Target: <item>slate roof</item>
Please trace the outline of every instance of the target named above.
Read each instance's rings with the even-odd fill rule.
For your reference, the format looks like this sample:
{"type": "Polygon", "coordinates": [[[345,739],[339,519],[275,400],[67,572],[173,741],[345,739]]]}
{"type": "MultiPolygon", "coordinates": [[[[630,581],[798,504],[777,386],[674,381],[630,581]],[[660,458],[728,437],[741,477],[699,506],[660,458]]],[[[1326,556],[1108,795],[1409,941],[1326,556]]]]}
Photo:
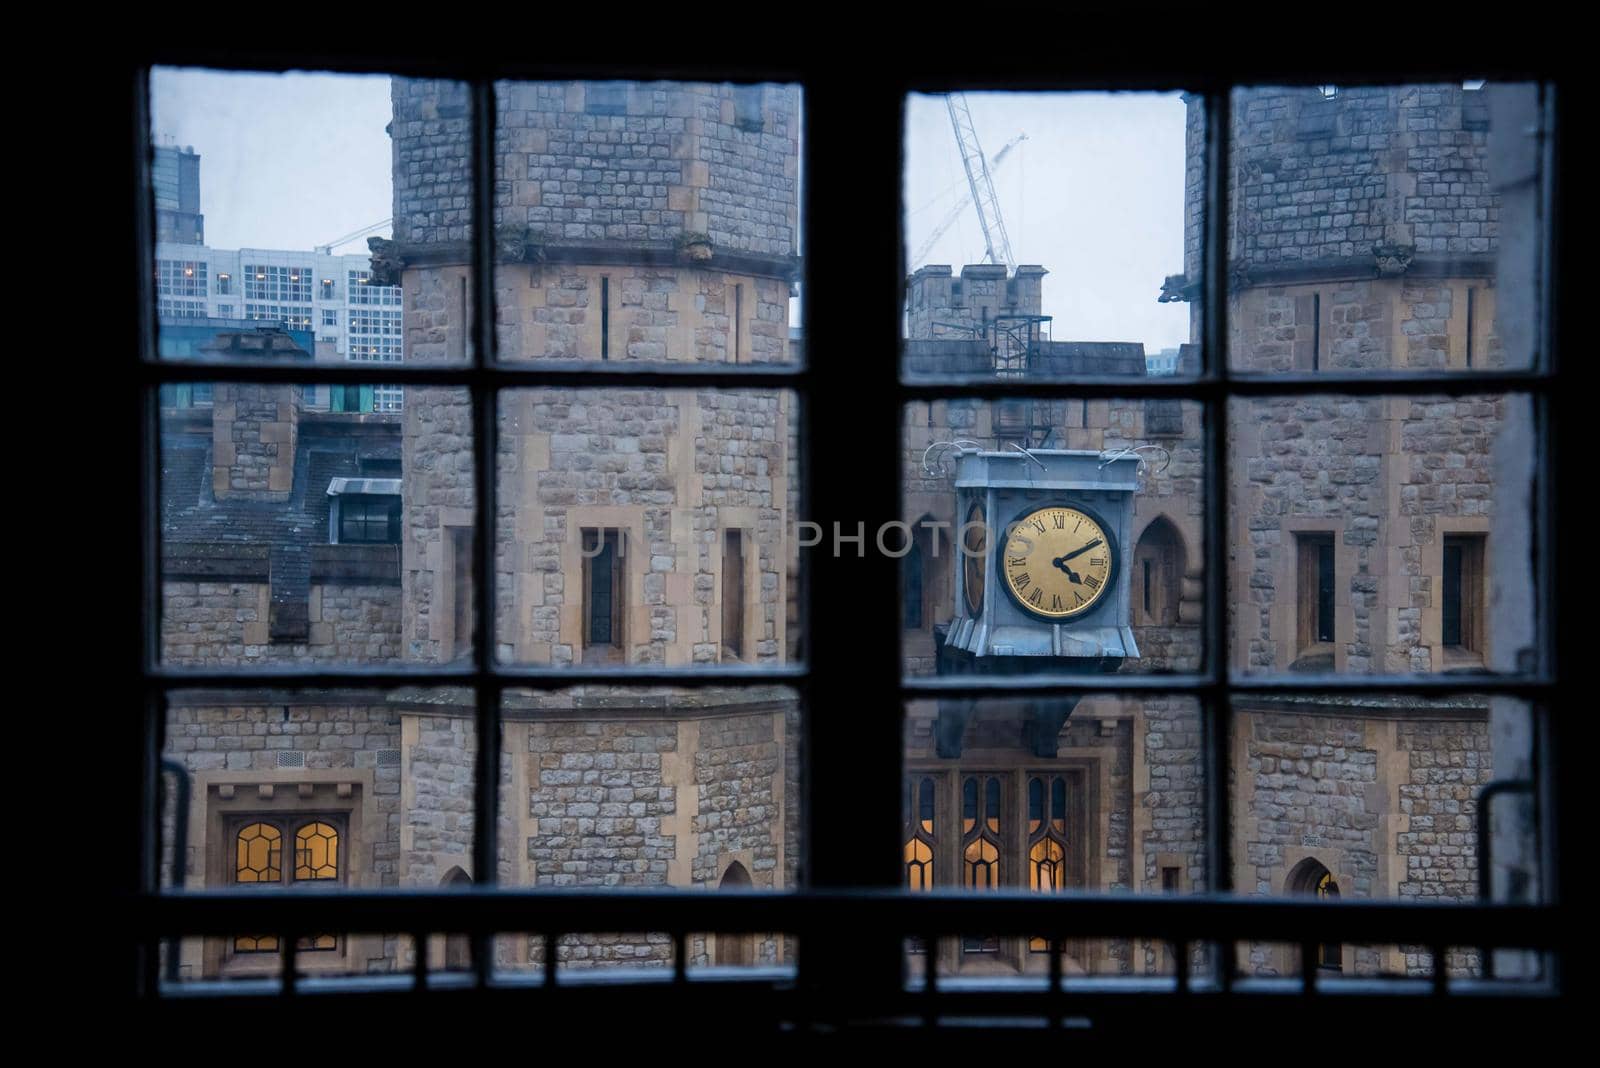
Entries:
{"type": "Polygon", "coordinates": [[[359,477],[396,470],[401,458],[399,415],[301,413],[291,490],[287,501],[217,499],[212,488],[213,446],[209,413],[202,409],[163,412],[161,475],[163,578],[173,580],[271,582],[270,636],[274,640],[305,640],[309,634],[308,604],[310,584],[325,579],[375,584],[399,584],[399,546],[329,544],[329,482],[336,477],[359,477]]]}

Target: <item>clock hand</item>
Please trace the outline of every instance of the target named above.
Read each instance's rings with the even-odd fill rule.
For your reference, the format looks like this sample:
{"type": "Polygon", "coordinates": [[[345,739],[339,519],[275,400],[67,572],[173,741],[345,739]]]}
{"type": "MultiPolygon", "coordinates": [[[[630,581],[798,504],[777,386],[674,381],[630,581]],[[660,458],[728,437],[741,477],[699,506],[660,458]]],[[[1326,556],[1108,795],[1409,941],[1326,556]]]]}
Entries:
{"type": "Polygon", "coordinates": [[[1068,560],[1076,557],[1102,544],[1102,539],[1096,538],[1079,548],[1063,555],[1062,560],[1068,560]]]}
{"type": "Polygon", "coordinates": [[[1081,580],[1077,573],[1064,562],[1068,558],[1064,556],[1052,559],[1052,565],[1063,571],[1066,574],[1070,581],[1076,584],[1081,584],[1081,580]]]}

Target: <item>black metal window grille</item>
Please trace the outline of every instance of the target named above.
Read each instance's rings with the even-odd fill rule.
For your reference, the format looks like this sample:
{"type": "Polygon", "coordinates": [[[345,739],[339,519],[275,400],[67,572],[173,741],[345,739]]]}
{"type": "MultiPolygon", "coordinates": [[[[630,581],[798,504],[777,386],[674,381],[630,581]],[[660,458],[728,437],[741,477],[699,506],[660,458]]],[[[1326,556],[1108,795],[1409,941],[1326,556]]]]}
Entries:
{"type": "MultiPolygon", "coordinates": [[[[1556,494],[1570,450],[1555,445],[1579,420],[1565,418],[1556,322],[1559,109],[1552,85],[1544,92],[1544,261],[1535,363],[1530,371],[1282,374],[1254,380],[1233,375],[1224,361],[1228,274],[1223,243],[1232,78],[1131,75],[1105,67],[1064,79],[1056,69],[1021,77],[1015,69],[967,87],[1189,89],[1206,101],[1204,339],[1200,373],[1160,378],[906,384],[897,366],[904,254],[899,226],[904,94],[952,89],[950,80],[862,70],[764,70],[763,79],[801,82],[804,91],[805,365],[628,366],[563,370],[495,362],[492,235],[494,80],[503,77],[616,77],[616,71],[535,68],[474,58],[453,69],[386,58],[323,67],[466,78],[472,85],[474,119],[472,359],[467,367],[384,366],[381,382],[457,386],[469,391],[475,408],[474,653],[469,663],[418,670],[317,666],[263,673],[163,666],[157,655],[159,571],[158,392],[197,370],[156,359],[147,79],[135,79],[133,150],[138,288],[140,656],[132,677],[143,697],[130,988],[149,998],[178,993],[156,974],[160,939],[262,928],[280,930],[284,968],[273,995],[294,996],[304,985],[295,966],[297,936],[324,930],[471,933],[475,985],[495,988],[491,940],[495,932],[542,929],[549,950],[560,933],[637,929],[642,919],[675,939],[674,985],[692,985],[683,961],[689,931],[785,931],[800,939],[799,983],[769,985],[779,1020],[906,1010],[928,1025],[958,1006],[1043,1012],[1058,1023],[1075,1006],[1115,1014],[1114,994],[1073,993],[1055,953],[1045,992],[997,991],[998,1001],[946,986],[931,967],[915,990],[902,977],[904,939],[965,936],[1155,937],[1172,943],[1178,973],[1163,989],[1178,998],[1199,988],[1188,969],[1190,947],[1268,938],[1300,945],[1311,963],[1329,941],[1424,944],[1441,960],[1450,945],[1538,948],[1559,977],[1559,908],[1479,903],[1421,908],[1390,902],[1249,901],[1231,896],[1227,743],[1231,709],[1237,699],[1308,693],[1495,694],[1528,700],[1538,723],[1540,781],[1486,789],[1537,791],[1550,900],[1561,900],[1559,791],[1568,789],[1556,707],[1558,646],[1572,634],[1571,605],[1554,603],[1556,494]],[[1045,401],[1056,397],[1190,399],[1203,405],[1206,534],[1204,668],[1191,674],[1094,678],[902,678],[898,562],[888,555],[812,552],[801,573],[806,659],[762,674],[796,688],[804,709],[803,890],[783,895],[581,892],[495,887],[497,819],[476,819],[473,887],[276,896],[158,891],[157,805],[167,694],[204,688],[470,686],[477,697],[476,805],[480,814],[499,810],[500,696],[509,687],[740,685],[752,679],[747,669],[609,672],[510,667],[495,662],[493,555],[483,543],[495,528],[496,395],[501,388],[601,386],[794,389],[800,403],[801,515],[846,533],[898,519],[900,426],[905,403],[975,396],[1045,401]],[[1328,393],[1407,395],[1524,392],[1534,398],[1539,464],[1551,477],[1537,486],[1538,660],[1511,676],[1240,678],[1226,669],[1226,404],[1230,398],[1328,393]],[[1192,897],[908,892],[900,850],[901,712],[910,697],[1037,698],[1092,690],[1192,695],[1202,705],[1211,893],[1192,897]],[[847,205],[851,217],[884,219],[881,230],[815,225],[847,205]],[[849,144],[850,167],[838,166],[840,145],[849,144]]],[[[215,382],[297,382],[304,369],[230,365],[205,369],[215,382]]],[[[748,79],[748,70],[642,64],[629,78],[748,79]]],[[[1211,989],[1244,997],[1227,953],[1212,953],[1211,989]]],[[[369,370],[350,364],[318,370],[333,385],[380,382],[369,370]]],[[[1415,69],[1342,76],[1344,84],[1415,81],[1415,69]]],[[[1466,988],[1438,967],[1429,989],[1438,996],[1466,988]]],[[[440,988],[419,952],[414,989],[440,988]]],[[[546,951],[542,986],[558,987],[554,953],[546,951]]],[[[284,55],[250,64],[282,70],[300,64],[284,55]]],[[[1309,973],[1297,993],[1317,991],[1309,973]]]]}

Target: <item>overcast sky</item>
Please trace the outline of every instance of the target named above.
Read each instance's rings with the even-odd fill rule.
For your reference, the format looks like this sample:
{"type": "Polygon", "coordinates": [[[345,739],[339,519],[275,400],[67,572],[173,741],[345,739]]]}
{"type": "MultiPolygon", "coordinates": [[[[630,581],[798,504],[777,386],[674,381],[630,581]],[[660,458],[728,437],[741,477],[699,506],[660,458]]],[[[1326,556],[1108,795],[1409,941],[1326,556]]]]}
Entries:
{"type": "MultiPolygon", "coordinates": [[[[1058,340],[1139,341],[1151,353],[1189,341],[1187,305],[1157,303],[1163,277],[1183,270],[1184,103],[1176,94],[1030,94],[970,93],[966,96],[981,146],[991,159],[1018,134],[1026,134],[992,173],[1016,261],[1045,266],[1043,313],[1053,315],[1053,337],[1058,340]]],[[[968,189],[944,96],[916,96],[908,106],[906,194],[908,255],[913,256],[968,189]]],[[[984,243],[976,212],[969,206],[914,270],[925,263],[972,264],[984,261],[984,243]]]]}
{"type": "MultiPolygon", "coordinates": [[[[991,159],[1015,136],[1026,134],[993,173],[1016,260],[1046,266],[1043,311],[1054,316],[1053,336],[1059,340],[1140,341],[1150,353],[1188,341],[1186,305],[1157,303],[1162,278],[1182,269],[1184,145],[1184,105],[1175,94],[967,94],[980,144],[991,159]]],[[[309,249],[389,217],[392,205],[389,80],[382,76],[224,73],[167,68],[152,73],[152,126],[158,142],[192,146],[201,155],[202,208],[208,245],[221,248],[309,249]]],[[[915,253],[968,190],[943,96],[917,96],[908,105],[906,197],[908,252],[915,253]]],[[[922,262],[961,264],[982,262],[985,244],[970,203],[922,262]]],[[[365,252],[365,239],[346,244],[338,252],[365,252]]]]}
{"type": "MultiPolygon", "coordinates": [[[[152,130],[157,142],[191,146],[201,155],[201,200],[207,244],[213,247],[307,250],[388,218],[392,212],[391,144],[385,129],[391,116],[389,77],[315,74],[257,74],[157,68],[151,75],[152,130]]],[[[367,249],[364,238],[334,251],[363,254],[367,249]]]]}

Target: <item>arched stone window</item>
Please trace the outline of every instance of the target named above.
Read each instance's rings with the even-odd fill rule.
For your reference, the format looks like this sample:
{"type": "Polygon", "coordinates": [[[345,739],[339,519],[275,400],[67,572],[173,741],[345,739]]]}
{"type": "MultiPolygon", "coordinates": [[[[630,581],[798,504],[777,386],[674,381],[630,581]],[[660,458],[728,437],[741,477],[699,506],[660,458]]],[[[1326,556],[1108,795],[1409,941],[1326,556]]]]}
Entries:
{"type": "MultiPolygon", "coordinates": [[[[991,890],[1000,888],[1005,875],[1005,866],[1002,860],[1005,838],[1003,788],[1000,776],[967,776],[962,787],[963,885],[966,890],[991,890]]],[[[1001,947],[997,937],[968,937],[963,940],[964,951],[970,953],[997,953],[1001,947]]]]}
{"type": "MultiPolygon", "coordinates": [[[[444,967],[445,971],[466,971],[472,969],[471,942],[469,936],[462,934],[453,934],[446,937],[444,967]]],[[[471,885],[473,881],[461,867],[455,866],[441,880],[440,887],[454,887],[471,885]]]]}
{"type": "MultiPolygon", "coordinates": [[[[286,885],[305,882],[341,880],[342,820],[338,817],[291,821],[278,816],[241,819],[233,830],[234,884],[254,886],[286,885]],[[292,866],[284,863],[284,842],[292,834],[294,846],[292,866]]],[[[232,946],[235,954],[278,952],[279,937],[270,934],[235,935],[232,946]]],[[[301,950],[330,951],[338,949],[339,939],[333,934],[319,933],[299,938],[297,945],[301,950]]]]}
{"type": "MultiPolygon", "coordinates": [[[[1341,896],[1338,884],[1329,869],[1313,858],[1306,858],[1293,868],[1286,881],[1286,891],[1292,894],[1314,896],[1320,900],[1337,900],[1341,896]]],[[[1341,973],[1343,963],[1342,946],[1336,942],[1319,945],[1317,965],[1320,970],[1341,973]]]]}
{"type": "MultiPolygon", "coordinates": [[[[747,933],[726,933],[720,932],[715,935],[714,964],[721,966],[748,966],[754,963],[755,953],[754,936],[747,933]]],[[[718,890],[749,890],[753,884],[750,874],[743,864],[733,860],[725,871],[719,883],[718,890]]]]}
{"type": "Polygon", "coordinates": [[[902,620],[904,630],[928,631],[941,617],[948,618],[952,562],[952,552],[947,533],[948,523],[941,527],[931,515],[925,514],[912,523],[906,553],[900,560],[902,572],[902,620]]]}
{"type": "Polygon", "coordinates": [[[1146,527],[1135,548],[1132,566],[1132,619],[1135,626],[1175,626],[1179,621],[1179,607],[1186,564],[1186,555],[1181,535],[1171,521],[1163,516],[1155,519],[1146,527]]]}

